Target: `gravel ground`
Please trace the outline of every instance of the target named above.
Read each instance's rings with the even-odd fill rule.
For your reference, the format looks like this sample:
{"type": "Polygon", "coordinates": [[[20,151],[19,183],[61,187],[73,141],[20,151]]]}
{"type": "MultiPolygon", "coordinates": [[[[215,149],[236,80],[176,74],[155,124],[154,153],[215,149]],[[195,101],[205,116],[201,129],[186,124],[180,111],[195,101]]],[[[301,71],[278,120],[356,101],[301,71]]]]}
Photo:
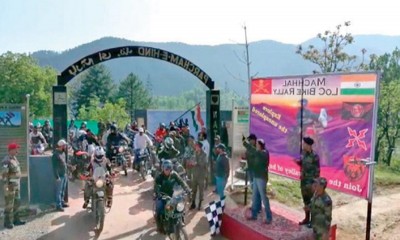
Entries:
{"type": "Polygon", "coordinates": [[[10,230],[3,227],[3,219],[1,220],[0,235],[0,239],[9,240],[35,240],[47,233],[49,228],[51,224],[51,220],[56,213],[53,212],[44,214],[42,213],[36,216],[28,217],[26,225],[22,226],[17,226],[10,230]]]}

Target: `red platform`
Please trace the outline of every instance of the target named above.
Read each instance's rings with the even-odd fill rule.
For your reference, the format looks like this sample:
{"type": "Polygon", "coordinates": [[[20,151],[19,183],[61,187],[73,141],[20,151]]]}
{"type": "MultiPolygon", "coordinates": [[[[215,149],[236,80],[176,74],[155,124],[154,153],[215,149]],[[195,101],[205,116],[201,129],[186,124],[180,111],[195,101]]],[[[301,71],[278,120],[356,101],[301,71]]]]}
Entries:
{"type": "MultiPolygon", "coordinates": [[[[273,213],[273,219],[272,223],[268,225],[264,224],[265,214],[260,214],[258,220],[254,221],[245,220],[245,215],[246,207],[240,207],[232,208],[226,207],[223,216],[221,230],[222,235],[230,240],[298,240],[313,239],[313,234],[312,230],[304,226],[299,226],[298,222],[302,216],[295,212],[277,203],[271,202],[271,209],[273,213]]],[[[331,229],[331,240],[335,240],[336,232],[336,224],[331,229]]]]}

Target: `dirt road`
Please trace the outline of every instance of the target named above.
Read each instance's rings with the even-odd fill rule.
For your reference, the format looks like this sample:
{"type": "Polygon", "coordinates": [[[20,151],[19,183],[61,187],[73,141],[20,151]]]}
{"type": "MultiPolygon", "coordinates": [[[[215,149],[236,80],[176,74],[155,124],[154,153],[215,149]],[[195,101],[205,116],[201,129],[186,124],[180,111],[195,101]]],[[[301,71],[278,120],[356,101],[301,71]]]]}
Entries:
{"type": "MultiPolygon", "coordinates": [[[[371,234],[371,239],[382,240],[400,240],[400,187],[383,189],[375,195],[373,199],[371,234]]],[[[338,195],[337,197],[333,197],[334,205],[333,216],[334,222],[338,224],[338,239],[351,239],[358,240],[365,239],[366,220],[367,212],[367,201],[344,195],[338,195]]]]}
{"type": "MultiPolygon", "coordinates": [[[[63,213],[55,212],[47,214],[42,217],[35,218],[26,225],[10,230],[0,229],[0,239],[27,240],[31,239],[50,240],[64,240],[77,239],[81,240],[98,239],[109,240],[126,239],[155,240],[167,238],[156,233],[155,226],[152,215],[152,208],[153,204],[152,195],[153,182],[150,176],[146,182],[140,180],[138,174],[130,172],[128,177],[119,176],[116,182],[114,192],[114,201],[112,209],[106,216],[104,228],[100,236],[96,237],[94,231],[94,216],[82,208],[83,201],[82,182],[78,182],[70,183],[69,187],[70,201],[69,199],[70,207],[63,213]]],[[[189,239],[202,240],[212,239],[210,238],[208,223],[205,217],[204,211],[190,211],[186,218],[187,222],[186,229],[189,235],[189,239]]],[[[225,239],[221,237],[217,237],[218,240],[225,239]]],[[[209,193],[208,198],[213,198],[209,193]]]]}

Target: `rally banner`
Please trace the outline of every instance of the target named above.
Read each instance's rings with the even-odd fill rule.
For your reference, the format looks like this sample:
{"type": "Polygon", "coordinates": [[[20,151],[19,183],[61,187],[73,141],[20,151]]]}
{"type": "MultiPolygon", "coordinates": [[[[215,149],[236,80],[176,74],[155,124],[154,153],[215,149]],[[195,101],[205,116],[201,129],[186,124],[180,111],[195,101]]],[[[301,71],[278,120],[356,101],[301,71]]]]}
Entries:
{"type": "Polygon", "coordinates": [[[301,139],[308,136],[314,139],[313,149],[320,157],[321,176],[328,179],[328,187],[335,190],[363,198],[367,198],[369,189],[369,169],[365,163],[373,161],[376,119],[376,99],[379,81],[376,73],[352,73],[348,74],[314,75],[306,76],[262,78],[252,79],[251,89],[250,132],[256,134],[258,138],[263,138],[270,153],[270,162],[269,171],[276,174],[298,180],[300,176],[300,168],[296,161],[300,161],[302,143],[301,139]]]}

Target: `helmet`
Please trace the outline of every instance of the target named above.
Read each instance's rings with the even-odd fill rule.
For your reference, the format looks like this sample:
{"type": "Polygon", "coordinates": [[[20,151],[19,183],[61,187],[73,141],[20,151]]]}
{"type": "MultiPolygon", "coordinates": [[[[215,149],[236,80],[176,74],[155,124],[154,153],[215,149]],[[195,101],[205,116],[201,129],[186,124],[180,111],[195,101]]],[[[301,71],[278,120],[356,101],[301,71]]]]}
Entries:
{"type": "Polygon", "coordinates": [[[113,131],[117,131],[117,127],[116,124],[112,124],[110,127],[110,130],[113,131]]]}
{"type": "Polygon", "coordinates": [[[39,123],[41,122],[37,123],[36,127],[39,128],[41,127],[41,123],[39,123]]]}
{"type": "Polygon", "coordinates": [[[51,122],[49,120],[45,120],[44,124],[49,124],[51,122]]]}
{"type": "Polygon", "coordinates": [[[139,129],[139,133],[144,133],[144,130],[141,126],[139,129]]]}
{"type": "Polygon", "coordinates": [[[101,147],[96,147],[95,151],[94,155],[95,153],[95,160],[99,162],[102,161],[105,154],[105,152],[103,148],[101,147]]]}
{"type": "Polygon", "coordinates": [[[67,145],[67,142],[64,140],[62,139],[58,141],[57,144],[60,148],[61,147],[67,145]]]}
{"type": "Polygon", "coordinates": [[[164,141],[164,143],[167,148],[171,148],[174,144],[174,142],[172,138],[171,137],[167,137],[164,141]]]}
{"type": "Polygon", "coordinates": [[[162,128],[166,128],[166,127],[165,123],[160,123],[160,127],[162,128]]]}
{"type": "Polygon", "coordinates": [[[173,164],[171,160],[164,160],[162,163],[162,168],[163,172],[165,170],[172,170],[173,168],[173,164]]]}

